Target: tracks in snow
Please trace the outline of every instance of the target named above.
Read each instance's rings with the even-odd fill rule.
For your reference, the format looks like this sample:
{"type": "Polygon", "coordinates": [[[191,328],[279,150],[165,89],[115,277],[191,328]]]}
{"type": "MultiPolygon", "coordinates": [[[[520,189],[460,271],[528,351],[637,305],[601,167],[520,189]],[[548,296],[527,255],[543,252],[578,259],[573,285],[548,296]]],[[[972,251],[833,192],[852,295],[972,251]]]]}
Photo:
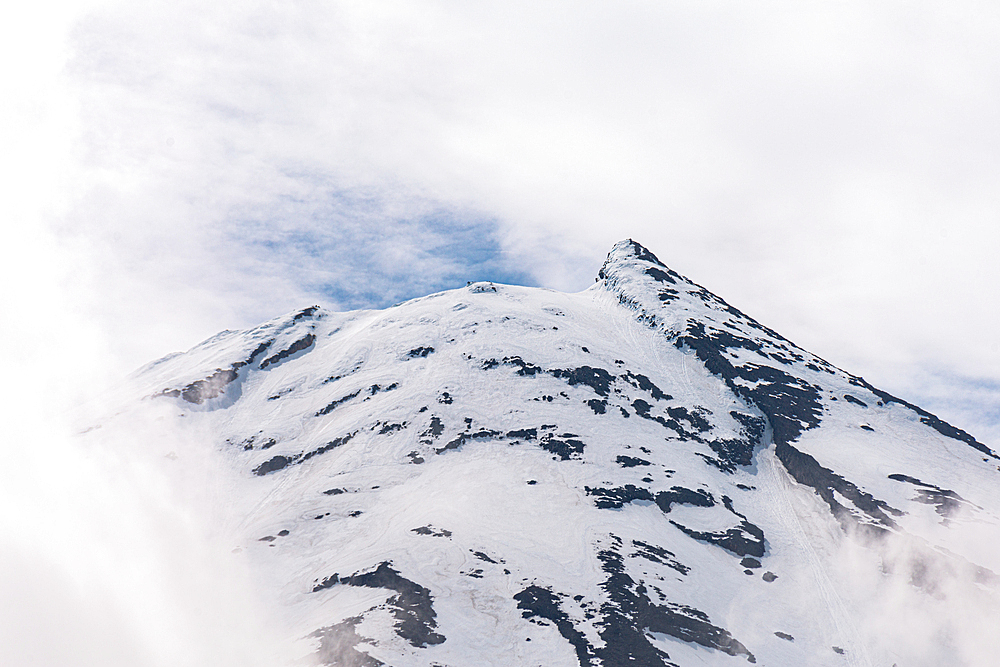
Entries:
{"type": "Polygon", "coordinates": [[[851,611],[838,592],[835,584],[825,570],[823,561],[806,533],[792,498],[796,484],[782,468],[769,443],[768,447],[757,453],[758,471],[761,489],[766,495],[768,510],[774,522],[782,526],[795,544],[806,563],[817,592],[838,636],[845,637],[841,642],[845,645],[846,653],[842,656],[851,667],[875,667],[868,653],[865,641],[853,619],[851,611]]]}

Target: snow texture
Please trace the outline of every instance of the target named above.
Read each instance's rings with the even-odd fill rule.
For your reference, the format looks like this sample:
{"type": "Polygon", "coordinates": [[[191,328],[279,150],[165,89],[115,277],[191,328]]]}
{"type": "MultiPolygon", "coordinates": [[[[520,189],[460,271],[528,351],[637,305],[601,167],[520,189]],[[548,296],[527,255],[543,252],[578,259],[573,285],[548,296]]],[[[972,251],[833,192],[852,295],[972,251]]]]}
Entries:
{"type": "Polygon", "coordinates": [[[385,310],[336,313],[314,306],[240,332],[225,331],[186,352],[151,363],[130,379],[143,400],[169,403],[178,428],[209,429],[231,467],[232,502],[241,507],[243,544],[260,566],[261,584],[279,591],[310,650],[321,664],[374,666],[485,665],[605,666],[728,665],[891,665],[896,648],[856,622],[863,599],[837,593],[837,559],[845,539],[858,541],[875,554],[891,539],[905,537],[917,559],[973,574],[979,584],[994,587],[996,565],[957,547],[948,535],[973,521],[998,535],[1000,458],[970,435],[808,353],[669,268],[630,239],[614,246],[594,286],[578,294],[486,283],[418,298],[385,310]]]}

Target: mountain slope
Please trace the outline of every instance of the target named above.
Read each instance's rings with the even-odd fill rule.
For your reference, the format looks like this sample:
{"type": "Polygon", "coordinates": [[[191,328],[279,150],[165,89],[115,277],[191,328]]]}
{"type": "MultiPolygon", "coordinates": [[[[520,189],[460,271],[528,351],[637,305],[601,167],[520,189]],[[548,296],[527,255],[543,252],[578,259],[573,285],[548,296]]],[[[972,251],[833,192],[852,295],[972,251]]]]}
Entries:
{"type": "Polygon", "coordinates": [[[333,313],[314,306],[243,332],[224,332],[186,352],[149,364],[132,378],[139,395],[169,412],[175,427],[210,432],[228,463],[229,500],[238,510],[242,547],[258,565],[262,585],[278,590],[307,650],[321,663],[344,665],[838,665],[941,664],[977,664],[948,617],[935,619],[942,653],[928,653],[900,630],[883,627],[870,613],[904,582],[903,600],[926,604],[927,614],[946,614],[952,600],[995,593],[997,558],[984,544],[998,537],[1000,456],[972,436],[810,354],[673,271],[635,241],[614,246],[594,286],[578,294],[485,283],[419,298],[382,311],[333,313]]]}

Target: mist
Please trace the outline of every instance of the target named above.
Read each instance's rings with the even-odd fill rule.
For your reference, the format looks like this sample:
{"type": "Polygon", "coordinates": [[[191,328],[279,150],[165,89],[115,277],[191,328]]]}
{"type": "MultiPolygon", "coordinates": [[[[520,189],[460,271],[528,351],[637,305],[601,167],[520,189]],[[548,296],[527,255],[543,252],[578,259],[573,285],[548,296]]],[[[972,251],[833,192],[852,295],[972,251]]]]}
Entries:
{"type": "MultiPolygon", "coordinates": [[[[280,618],[270,592],[256,585],[249,563],[232,551],[234,542],[210,499],[194,497],[190,483],[169,482],[162,465],[146,451],[153,439],[164,441],[162,421],[134,431],[126,440],[89,445],[58,426],[37,427],[19,435],[22,454],[7,454],[3,486],[2,629],[0,636],[5,664],[38,666],[71,664],[100,666],[235,665],[290,665],[295,652],[280,631],[280,618]]],[[[189,440],[173,463],[203,470],[199,496],[225,472],[205,464],[210,457],[191,451],[212,452],[207,443],[189,440]]]]}
{"type": "Polygon", "coordinates": [[[997,559],[988,546],[995,543],[995,527],[964,510],[951,515],[950,522],[964,525],[951,537],[947,548],[935,547],[921,539],[905,533],[890,533],[878,539],[856,533],[844,540],[836,559],[833,577],[840,594],[854,605],[856,627],[868,643],[868,665],[895,664],[899,666],[928,667],[945,664],[967,667],[986,667],[995,663],[995,632],[1000,622],[1000,578],[995,573],[997,559]],[[987,570],[962,556],[970,550],[978,556],[977,562],[993,567],[987,570]]]}
{"type": "MultiPolygon", "coordinates": [[[[0,251],[0,337],[5,353],[3,468],[0,472],[0,645],[12,665],[273,665],[302,656],[301,645],[288,636],[274,592],[260,590],[247,554],[233,551],[238,511],[225,503],[226,465],[211,434],[180,428],[156,410],[114,420],[115,388],[133,368],[228,328],[237,329],[318,301],[334,309],[379,307],[479,278],[577,291],[589,285],[612,242],[632,235],[677,269],[803,346],[966,429],[995,448],[1000,441],[997,236],[996,11],[970,2],[883,7],[774,3],[751,9],[730,3],[523,6],[401,1],[377,8],[355,3],[236,4],[59,2],[20,8],[3,29],[5,95],[3,117],[5,243],[0,251]]],[[[912,562],[923,549],[902,538],[878,545],[845,542],[839,586],[867,610],[861,625],[903,665],[989,664],[987,641],[997,624],[996,592],[961,568],[931,567],[916,586],[912,562]]],[[[985,540],[970,519],[969,543],[985,540]]]]}
{"type": "Polygon", "coordinates": [[[122,382],[109,349],[113,344],[72,298],[75,291],[65,288],[72,263],[63,263],[64,251],[42,228],[28,228],[6,247],[2,271],[6,286],[33,280],[33,291],[3,290],[1,341],[7,353],[2,399],[5,428],[0,486],[0,636],[4,665],[42,667],[61,665],[141,667],[290,664],[300,652],[291,646],[271,591],[260,589],[249,561],[234,551],[236,516],[224,502],[227,474],[210,434],[179,430],[156,406],[136,404],[128,415],[114,416],[123,406],[122,382]]]}

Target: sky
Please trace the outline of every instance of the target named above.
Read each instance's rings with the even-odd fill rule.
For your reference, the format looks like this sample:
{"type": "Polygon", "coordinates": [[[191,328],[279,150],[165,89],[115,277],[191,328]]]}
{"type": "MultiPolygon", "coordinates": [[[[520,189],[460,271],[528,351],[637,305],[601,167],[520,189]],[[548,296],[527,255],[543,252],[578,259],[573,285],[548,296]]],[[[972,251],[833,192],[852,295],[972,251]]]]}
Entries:
{"type": "Polygon", "coordinates": [[[1000,340],[997,336],[1000,232],[1000,48],[995,44],[1000,10],[988,3],[741,2],[505,3],[422,2],[154,2],[56,2],[23,9],[5,39],[8,84],[19,92],[5,101],[10,227],[35,239],[12,247],[18,276],[42,274],[99,342],[99,365],[111,378],[226,329],[242,328],[314,302],[336,309],[377,307],[481,278],[574,291],[588,287],[613,242],[630,236],[652,249],[663,261],[809,350],[879,386],[936,410],[989,441],[1000,440],[1000,340]]]}
{"type": "Polygon", "coordinates": [[[223,329],[239,329],[316,302],[332,309],[376,308],[480,279],[574,291],[589,287],[613,242],[629,236],[651,249],[664,263],[821,357],[966,429],[996,449],[1000,443],[1000,89],[1000,6],[969,0],[860,2],[689,0],[670,2],[247,1],[41,1],[16,7],[0,29],[4,96],[0,96],[0,209],[4,222],[0,319],[10,378],[2,396],[21,437],[151,360],[189,347],[223,329]]]}

